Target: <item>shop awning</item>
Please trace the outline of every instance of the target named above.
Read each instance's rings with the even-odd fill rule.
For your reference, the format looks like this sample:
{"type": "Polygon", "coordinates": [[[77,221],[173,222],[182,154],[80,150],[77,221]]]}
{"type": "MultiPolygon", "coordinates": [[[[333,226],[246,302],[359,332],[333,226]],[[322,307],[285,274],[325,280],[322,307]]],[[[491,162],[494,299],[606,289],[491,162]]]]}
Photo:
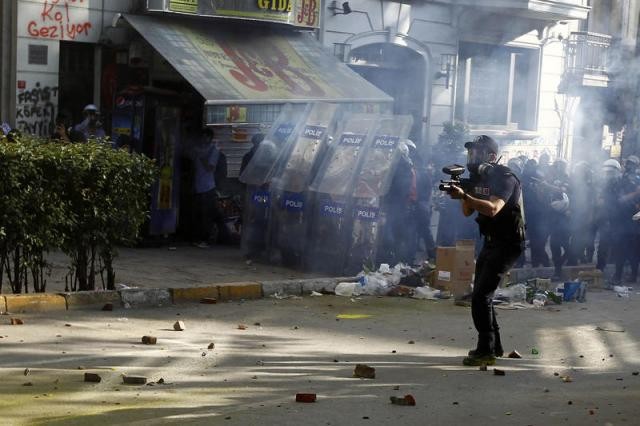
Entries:
{"type": "Polygon", "coordinates": [[[309,33],[274,28],[256,27],[241,23],[231,25],[213,20],[179,19],[172,17],[141,15],[124,15],[125,20],[150,43],[204,98],[207,105],[243,105],[297,103],[316,101],[360,103],[390,103],[393,99],[361,77],[324,50],[321,44],[309,33]]]}

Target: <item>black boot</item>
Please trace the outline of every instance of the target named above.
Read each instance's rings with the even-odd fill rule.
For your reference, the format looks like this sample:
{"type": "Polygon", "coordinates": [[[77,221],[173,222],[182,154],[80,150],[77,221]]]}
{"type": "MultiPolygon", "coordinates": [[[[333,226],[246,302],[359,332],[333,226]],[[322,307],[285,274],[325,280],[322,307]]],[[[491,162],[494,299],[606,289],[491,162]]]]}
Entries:
{"type": "Polygon", "coordinates": [[[495,364],[496,359],[494,353],[495,336],[494,332],[480,332],[478,338],[478,344],[476,349],[469,352],[469,356],[463,359],[463,365],[470,366],[491,365],[495,364]]]}

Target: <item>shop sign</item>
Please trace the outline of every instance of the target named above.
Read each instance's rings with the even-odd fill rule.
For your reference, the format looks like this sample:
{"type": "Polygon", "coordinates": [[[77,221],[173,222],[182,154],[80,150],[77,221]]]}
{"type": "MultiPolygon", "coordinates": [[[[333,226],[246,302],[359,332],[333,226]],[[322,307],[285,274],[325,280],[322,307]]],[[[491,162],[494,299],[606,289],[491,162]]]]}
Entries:
{"type": "Polygon", "coordinates": [[[169,0],[169,11],[176,12],[194,14],[198,14],[198,0],[169,0]]]}
{"type": "Polygon", "coordinates": [[[320,19],[320,0],[208,0],[204,1],[192,0],[165,0],[163,9],[159,9],[152,4],[148,7],[148,11],[157,11],[179,13],[196,14],[200,16],[223,17],[280,23],[292,25],[297,27],[318,28],[320,19]]]}
{"type": "Polygon", "coordinates": [[[218,36],[213,40],[195,31],[184,31],[184,36],[197,52],[199,56],[222,75],[224,79],[246,99],[270,99],[307,98],[316,99],[336,95],[335,91],[318,72],[308,66],[304,60],[285,38],[267,37],[248,44],[242,34],[226,34],[218,36]]]}

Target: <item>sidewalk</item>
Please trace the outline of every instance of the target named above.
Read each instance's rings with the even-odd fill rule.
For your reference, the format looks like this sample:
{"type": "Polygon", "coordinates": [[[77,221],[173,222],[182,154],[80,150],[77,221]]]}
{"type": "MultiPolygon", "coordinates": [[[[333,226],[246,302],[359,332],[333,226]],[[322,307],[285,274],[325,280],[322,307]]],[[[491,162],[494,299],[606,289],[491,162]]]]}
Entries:
{"type": "MultiPolygon", "coordinates": [[[[260,263],[247,264],[240,249],[236,247],[213,246],[208,249],[202,249],[187,245],[177,245],[174,251],[166,248],[123,248],[119,250],[119,256],[115,259],[116,283],[130,287],[149,288],[195,287],[205,285],[236,282],[265,281],[278,281],[292,279],[317,278],[318,274],[312,274],[260,263]]],[[[69,259],[62,253],[57,252],[49,254],[48,259],[53,265],[51,277],[47,278],[47,294],[65,291],[65,276],[68,272],[69,259]]],[[[95,284],[97,290],[103,288],[99,276],[95,284]]],[[[8,293],[11,289],[3,288],[4,293],[8,293]]]]}

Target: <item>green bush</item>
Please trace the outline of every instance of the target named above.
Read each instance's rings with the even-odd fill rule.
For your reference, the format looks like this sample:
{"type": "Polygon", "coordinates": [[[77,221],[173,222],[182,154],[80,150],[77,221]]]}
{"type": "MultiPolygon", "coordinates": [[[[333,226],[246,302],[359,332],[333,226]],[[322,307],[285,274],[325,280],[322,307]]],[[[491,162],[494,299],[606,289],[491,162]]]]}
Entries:
{"type": "Polygon", "coordinates": [[[58,248],[68,255],[71,260],[66,289],[75,290],[91,290],[96,288],[95,278],[100,273],[104,289],[113,289],[115,284],[113,265],[117,245],[133,243],[138,238],[140,228],[148,216],[150,188],[156,177],[156,169],[152,160],[140,155],[112,149],[109,144],[94,141],[84,144],[55,143],[23,136],[18,143],[0,142],[0,258],[0,292],[5,276],[14,293],[28,292],[28,282],[32,283],[35,292],[45,292],[48,267],[45,256],[48,251],[58,248]]]}

